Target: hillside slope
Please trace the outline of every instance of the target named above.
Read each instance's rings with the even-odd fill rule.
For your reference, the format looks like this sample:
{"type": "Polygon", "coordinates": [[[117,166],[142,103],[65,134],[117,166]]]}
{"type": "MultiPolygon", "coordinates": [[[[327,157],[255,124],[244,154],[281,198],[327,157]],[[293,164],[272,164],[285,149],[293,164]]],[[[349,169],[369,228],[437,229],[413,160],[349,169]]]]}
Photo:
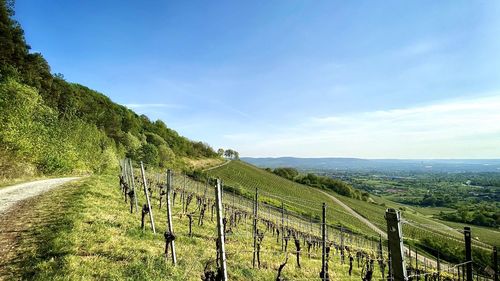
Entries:
{"type": "MultiPolygon", "coordinates": [[[[140,230],[141,212],[129,213],[129,203],[123,201],[116,175],[101,175],[89,177],[54,191],[49,191],[32,204],[32,208],[21,208],[16,214],[40,225],[41,229],[15,223],[5,227],[9,231],[14,224],[19,233],[19,245],[6,260],[0,259],[0,279],[59,280],[83,279],[88,280],[200,280],[205,270],[214,270],[216,253],[215,249],[217,233],[214,218],[209,208],[205,214],[203,225],[199,223],[199,206],[196,199],[185,210],[186,202],[180,194],[202,196],[213,202],[214,193],[203,184],[179,175],[174,175],[174,186],[178,195],[172,203],[173,211],[173,222],[176,238],[177,265],[173,266],[170,259],[164,256],[165,242],[163,233],[166,229],[164,204],[160,208],[157,185],[151,185],[154,191],[150,201],[153,206],[157,234],[153,234],[147,221],[146,229],[140,230]],[[189,215],[195,218],[190,233],[189,215]]],[[[281,242],[263,220],[258,221],[258,228],[265,234],[261,244],[261,268],[252,268],[252,220],[248,217],[240,217],[227,234],[225,242],[226,246],[229,280],[276,280],[278,266],[288,258],[288,262],[281,275],[287,280],[317,280],[321,266],[321,248],[315,245],[309,253],[305,244],[300,243],[302,247],[300,266],[296,263],[294,239],[288,243],[288,254],[281,249],[281,242]]],[[[339,251],[332,251],[330,262],[330,273],[333,280],[344,280],[349,278],[349,263],[341,263],[339,251]]],[[[228,217],[235,217],[233,207],[246,203],[239,198],[235,200],[229,192],[224,197],[228,217]]],[[[355,246],[373,252],[369,243],[359,244],[363,240],[350,241],[351,249],[355,246]]],[[[364,263],[353,268],[352,277],[359,279],[364,269],[364,263]]],[[[378,263],[375,267],[374,278],[382,278],[378,263]]],[[[143,193],[139,192],[139,205],[146,202],[143,193]]],[[[158,176],[148,174],[149,182],[154,183],[158,176]]],[[[252,208],[248,205],[244,208],[250,214],[252,208]]],[[[262,219],[268,219],[267,212],[262,214],[262,219]]],[[[135,186],[140,187],[140,182],[135,186]]]]}
{"type": "Polygon", "coordinates": [[[335,204],[317,189],[291,181],[242,161],[232,161],[226,165],[210,170],[209,175],[216,177],[220,177],[224,182],[224,186],[230,186],[236,189],[241,193],[252,194],[257,187],[260,193],[271,202],[278,206],[283,202],[286,208],[304,213],[308,215],[319,217],[321,213],[321,207],[324,202],[328,204],[327,215],[329,223],[342,225],[351,229],[354,231],[368,235],[378,235],[377,233],[353,216],[343,208],[335,204]]]}
{"type": "MultiPolygon", "coordinates": [[[[417,246],[431,254],[437,255],[438,250],[442,257],[451,262],[458,262],[463,260],[463,234],[446,226],[439,222],[425,217],[402,205],[377,198],[377,202],[371,203],[342,196],[331,191],[313,188],[293,182],[262,169],[241,161],[231,161],[230,163],[221,167],[211,170],[209,174],[224,179],[224,185],[228,185],[237,189],[242,193],[250,194],[257,188],[266,196],[279,205],[280,197],[288,207],[298,211],[307,210],[308,214],[318,216],[322,201],[328,204],[327,213],[328,221],[345,226],[353,230],[370,236],[378,235],[379,231],[372,229],[373,225],[382,231],[386,229],[386,224],[384,216],[385,210],[389,207],[400,209],[404,209],[402,213],[405,223],[403,227],[405,241],[411,243],[412,247],[417,246]],[[349,208],[370,222],[370,224],[349,212],[326,195],[325,192],[339,200],[349,208]]],[[[490,261],[488,256],[491,252],[490,246],[475,239],[473,244],[475,260],[487,265],[490,261]]]]}
{"type": "Polygon", "coordinates": [[[139,115],[124,106],[115,103],[105,95],[81,85],[65,81],[62,74],[52,74],[49,64],[40,53],[32,53],[29,46],[25,41],[23,29],[14,19],[13,1],[0,0],[0,113],[0,181],[7,179],[40,174],[60,174],[100,172],[117,168],[118,159],[124,156],[141,161],[153,166],[168,167],[185,165],[183,158],[213,158],[218,156],[206,143],[192,141],[180,135],[161,121],[150,121],[146,115],[139,115]]]}

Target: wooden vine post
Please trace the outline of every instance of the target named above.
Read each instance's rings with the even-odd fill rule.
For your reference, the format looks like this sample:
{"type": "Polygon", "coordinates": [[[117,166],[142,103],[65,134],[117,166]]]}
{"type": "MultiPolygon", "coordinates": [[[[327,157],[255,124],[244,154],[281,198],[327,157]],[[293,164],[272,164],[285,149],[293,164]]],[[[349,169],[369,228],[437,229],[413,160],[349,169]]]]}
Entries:
{"type": "Polygon", "coordinates": [[[384,277],[385,275],[385,268],[384,261],[383,250],[382,235],[379,235],[378,253],[379,267],[379,268],[381,272],[381,276],[384,277]]]}
{"type": "Polygon", "coordinates": [[[124,174],[124,161],[126,160],[120,160],[119,164],[120,166],[120,174],[123,178],[124,174]]]}
{"type": "Polygon", "coordinates": [[[494,281],[499,281],[498,274],[499,269],[498,268],[498,257],[497,248],[495,245],[493,248],[493,253],[492,257],[493,259],[492,261],[494,273],[494,281]]]}
{"type": "Polygon", "coordinates": [[[185,211],[185,197],[186,181],[186,176],[187,175],[183,174],[183,187],[181,195],[182,207],[182,214],[186,213],[185,212],[184,209],[185,211]]]}
{"type": "Polygon", "coordinates": [[[344,235],[343,226],[340,226],[340,246],[341,260],[341,264],[344,264],[344,257],[345,259],[344,254],[344,248],[345,250],[344,243],[344,235]]]}
{"type": "Polygon", "coordinates": [[[281,243],[282,251],[284,251],[284,231],[284,204],[282,200],[281,205],[281,243]]]}
{"type": "Polygon", "coordinates": [[[415,274],[419,273],[418,272],[418,250],[419,249],[415,248],[415,274]]]}
{"type": "Polygon", "coordinates": [[[466,280],[468,281],[472,281],[472,260],[471,241],[471,228],[466,226],[467,227],[464,227],[465,250],[466,266],[466,280]]]}
{"type": "MultiPolygon", "coordinates": [[[[393,276],[392,265],[392,260],[390,247],[390,243],[387,244],[388,252],[388,272],[387,279],[390,280],[394,280],[393,276]]],[[[359,258],[358,260],[358,268],[359,266],[359,258]]]]}
{"type": "Polygon", "coordinates": [[[135,209],[136,213],[138,209],[138,204],[137,197],[138,195],[135,189],[135,181],[133,173],[133,168],[131,159],[129,157],[128,162],[130,168],[131,184],[132,189],[134,193],[135,209]]]}
{"type": "Polygon", "coordinates": [[[141,160],[141,172],[143,180],[144,192],[146,197],[149,210],[150,222],[153,233],[157,234],[156,233],[154,222],[153,214],[152,210],[149,196],[147,186],[147,182],[145,174],[143,162],[141,160]]]}
{"type": "Polygon", "coordinates": [[[257,229],[258,209],[258,191],[256,187],[255,192],[255,196],[253,210],[253,246],[254,250],[253,251],[253,255],[252,266],[255,268],[256,257],[257,253],[257,234],[258,236],[257,229]]]}
{"type": "Polygon", "coordinates": [[[227,273],[226,260],[225,245],[225,236],[223,222],[223,216],[222,212],[223,210],[222,201],[222,197],[221,182],[218,178],[217,181],[215,191],[217,215],[217,220],[218,242],[218,250],[217,248],[218,253],[219,263],[222,281],[228,281],[227,273]]]}
{"type": "MultiPolygon", "coordinates": [[[[167,190],[166,195],[167,207],[168,231],[172,236],[174,232],[173,229],[172,216],[171,201],[172,181],[172,173],[170,169],[168,169],[167,172],[167,190]]],[[[176,260],[175,242],[173,239],[170,243],[172,255],[172,262],[175,266],[176,264],[176,260]]]]}
{"type": "Polygon", "coordinates": [[[440,257],[440,253],[438,250],[437,257],[437,280],[439,281],[442,279],[440,278],[441,272],[440,257]]]}
{"type": "Polygon", "coordinates": [[[389,248],[391,255],[392,274],[393,274],[395,280],[408,280],[406,268],[404,262],[404,252],[403,239],[401,225],[401,216],[399,211],[392,208],[388,208],[386,212],[385,216],[387,223],[387,231],[389,248]]]}
{"type": "Polygon", "coordinates": [[[328,281],[329,279],[328,269],[327,264],[327,252],[326,231],[326,205],[327,204],[323,203],[322,208],[322,221],[321,225],[322,245],[322,268],[320,274],[320,279],[324,281],[328,281]]]}

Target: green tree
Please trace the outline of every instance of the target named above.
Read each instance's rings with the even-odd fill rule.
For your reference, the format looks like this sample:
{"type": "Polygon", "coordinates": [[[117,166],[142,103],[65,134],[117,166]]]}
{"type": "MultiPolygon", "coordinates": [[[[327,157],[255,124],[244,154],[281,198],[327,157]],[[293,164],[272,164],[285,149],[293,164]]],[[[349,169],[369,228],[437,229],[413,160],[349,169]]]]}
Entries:
{"type": "Polygon", "coordinates": [[[141,161],[145,164],[156,166],[159,164],[159,158],[158,149],[152,144],[146,143],[141,146],[138,151],[138,155],[137,159],[141,161]]]}
{"type": "Polygon", "coordinates": [[[163,167],[167,167],[175,161],[175,155],[171,148],[166,145],[161,145],[158,147],[159,163],[160,167],[165,168],[163,167]]]}

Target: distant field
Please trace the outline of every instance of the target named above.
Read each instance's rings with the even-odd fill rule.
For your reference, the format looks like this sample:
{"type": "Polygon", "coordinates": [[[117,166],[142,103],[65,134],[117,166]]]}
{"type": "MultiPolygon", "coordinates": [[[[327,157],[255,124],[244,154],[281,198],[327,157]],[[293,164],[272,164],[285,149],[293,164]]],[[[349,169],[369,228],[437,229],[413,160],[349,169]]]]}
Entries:
{"type": "Polygon", "coordinates": [[[421,207],[411,206],[411,208],[416,210],[420,213],[427,216],[432,216],[440,213],[441,212],[447,213],[456,211],[454,209],[445,207],[421,207]]]}
{"type": "MultiPolygon", "coordinates": [[[[213,175],[222,178],[227,185],[234,186],[251,194],[256,187],[272,196],[269,198],[286,197],[285,203],[298,210],[306,210],[314,214],[319,214],[319,208],[314,206],[320,206],[325,200],[324,196],[316,189],[293,182],[241,161],[234,161],[209,172],[213,175]]],[[[457,244],[463,243],[463,234],[455,228],[463,229],[463,224],[446,223],[442,221],[430,218],[431,215],[442,211],[451,211],[447,208],[416,208],[388,200],[381,197],[373,196],[375,203],[370,203],[342,196],[332,192],[328,192],[341,200],[350,207],[383,230],[386,230],[385,213],[386,209],[390,207],[403,210],[402,216],[406,222],[403,228],[406,239],[421,239],[430,235],[457,244]]],[[[339,207],[331,206],[328,210],[328,218],[335,223],[339,223],[365,234],[376,235],[373,231],[339,207]]],[[[500,239],[497,232],[492,229],[473,227],[478,230],[473,235],[477,238],[475,244],[480,247],[490,248],[484,244],[495,245],[500,239]]]]}
{"type": "Polygon", "coordinates": [[[444,224],[456,229],[463,229],[464,226],[470,226],[472,231],[472,236],[479,241],[500,247],[500,230],[492,228],[470,225],[460,223],[452,222],[441,220],[438,221],[443,224],[444,224]]]}
{"type": "MultiPolygon", "coordinates": [[[[369,219],[380,227],[385,227],[385,221],[380,219],[380,215],[384,213],[387,207],[400,208],[404,209],[402,213],[403,219],[408,222],[402,227],[406,238],[419,239],[430,235],[439,237],[439,239],[445,239],[450,240],[450,243],[462,243],[463,237],[462,231],[465,224],[454,223],[430,218],[418,211],[422,209],[428,209],[428,214],[442,210],[447,210],[444,208],[417,208],[393,202],[383,198],[372,196],[377,204],[360,204],[350,198],[335,195],[359,213],[369,219]],[[383,206],[378,204],[386,204],[383,206]]],[[[474,245],[488,248],[489,246],[482,243],[490,244],[490,246],[498,245],[500,238],[499,232],[491,228],[478,227],[472,226],[476,240],[474,245]]]]}
{"type": "MultiPolygon", "coordinates": [[[[287,207],[297,211],[308,212],[316,217],[320,209],[314,206],[319,206],[325,201],[329,204],[327,217],[330,222],[341,224],[362,233],[372,236],[375,233],[359,220],[324,198],[318,189],[306,186],[284,179],[262,169],[240,161],[233,161],[228,164],[210,171],[211,175],[222,178],[225,184],[234,187],[250,196],[256,187],[275,204],[279,202],[279,198],[284,198],[287,207]]],[[[406,242],[421,243],[422,239],[430,239],[443,245],[448,249],[455,249],[451,251],[456,255],[454,259],[459,260],[460,252],[463,247],[464,239],[462,231],[463,227],[454,227],[431,218],[432,214],[447,209],[424,209],[421,214],[417,209],[410,206],[394,202],[378,196],[371,196],[375,201],[371,203],[341,196],[332,191],[326,191],[332,195],[338,198],[351,208],[381,229],[386,231],[385,210],[390,207],[402,210],[404,238],[406,242]]],[[[487,229],[483,229],[474,232],[473,247],[478,251],[482,251],[484,256],[491,252],[491,247],[497,243],[498,239],[497,232],[487,229]]]]}

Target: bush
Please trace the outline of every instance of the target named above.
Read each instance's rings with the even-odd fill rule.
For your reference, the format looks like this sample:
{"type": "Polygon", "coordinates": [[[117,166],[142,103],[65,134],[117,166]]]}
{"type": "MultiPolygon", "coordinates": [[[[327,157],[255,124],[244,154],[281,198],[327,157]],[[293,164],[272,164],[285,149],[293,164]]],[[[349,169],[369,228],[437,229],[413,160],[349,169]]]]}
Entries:
{"type": "Polygon", "coordinates": [[[137,156],[136,158],[140,161],[141,161],[145,164],[150,165],[157,166],[159,162],[159,158],[158,149],[152,144],[146,143],[141,146],[138,151],[137,156]]]}

